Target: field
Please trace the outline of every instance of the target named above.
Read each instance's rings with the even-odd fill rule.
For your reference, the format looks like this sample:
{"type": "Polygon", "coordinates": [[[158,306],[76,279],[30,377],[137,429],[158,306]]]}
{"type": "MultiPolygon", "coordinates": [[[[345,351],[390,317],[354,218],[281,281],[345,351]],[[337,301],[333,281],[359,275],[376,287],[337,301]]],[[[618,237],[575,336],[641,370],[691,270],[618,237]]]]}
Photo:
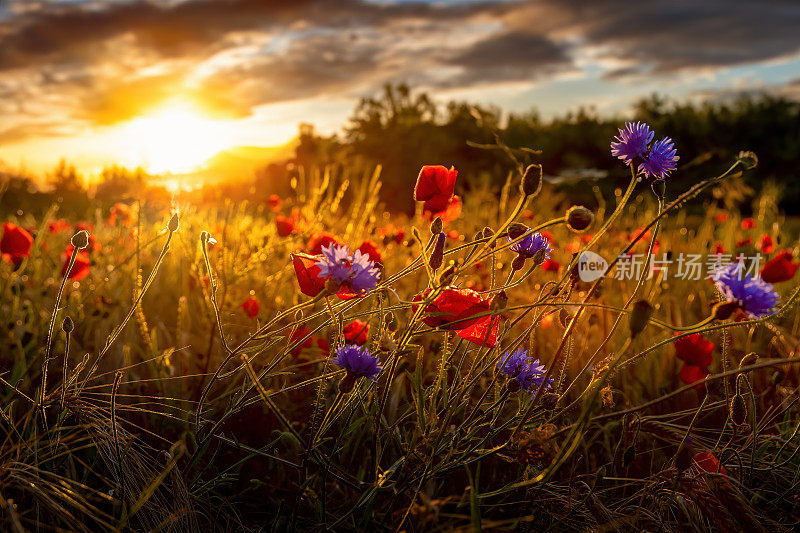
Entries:
{"type": "Polygon", "coordinates": [[[595,187],[593,206],[573,206],[569,196],[541,182],[540,168],[519,166],[500,188],[474,184],[442,167],[423,168],[417,184],[410,175],[406,194],[418,200],[413,216],[393,212],[380,200],[380,170],[357,179],[328,168],[300,174],[283,197],[257,190],[250,202],[183,203],[179,195],[167,206],[147,201],[96,203],[82,216],[64,214],[56,204],[41,218],[4,204],[4,259],[0,264],[0,305],[6,333],[0,339],[0,433],[0,513],[4,530],[257,531],[686,531],[790,531],[800,521],[798,372],[797,233],[776,206],[780,191],[766,184],[756,195],[752,216],[744,216],[743,178],[758,164],[753,154],[741,153],[726,171],[681,190],[633,171],[629,186],[609,196],[595,187]],[[764,313],[713,281],[713,267],[734,261],[742,253],[750,273],[761,273],[781,299],[764,313]],[[608,275],[591,280],[580,254],[589,249],[607,262],[608,275]],[[532,248],[532,232],[547,240],[551,252],[532,248]],[[336,242],[349,246],[349,254],[329,259],[336,242]]]}

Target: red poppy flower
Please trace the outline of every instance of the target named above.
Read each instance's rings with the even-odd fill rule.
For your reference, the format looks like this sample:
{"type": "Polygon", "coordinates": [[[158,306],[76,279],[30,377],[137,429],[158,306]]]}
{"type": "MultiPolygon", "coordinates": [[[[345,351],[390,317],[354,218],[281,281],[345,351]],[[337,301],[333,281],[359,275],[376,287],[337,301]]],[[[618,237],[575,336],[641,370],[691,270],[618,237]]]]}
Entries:
{"type": "Polygon", "coordinates": [[[291,255],[292,260],[298,282],[302,293],[308,296],[314,297],[324,289],[325,281],[319,277],[321,271],[320,267],[316,265],[318,258],[307,254],[297,253],[291,255]]]}
{"type": "Polygon", "coordinates": [[[276,212],[280,210],[282,204],[282,200],[279,195],[275,194],[271,194],[268,198],[267,202],[271,211],[276,212]]]}
{"type": "Polygon", "coordinates": [[[688,364],[684,364],[679,373],[679,377],[685,384],[690,385],[698,382],[697,389],[702,389],[702,383],[698,383],[705,379],[706,376],[711,372],[706,368],[688,364]]]}
{"type": "Polygon", "coordinates": [[[747,246],[751,244],[752,244],[752,239],[748,238],[736,242],[736,247],[739,248],[747,246]]]}
{"type": "Polygon", "coordinates": [[[592,241],[593,236],[590,234],[583,234],[580,236],[580,240],[585,244],[587,244],[592,241]]]}
{"type": "Polygon", "coordinates": [[[249,318],[255,318],[258,314],[260,309],[260,305],[258,301],[254,296],[250,296],[241,306],[245,313],[249,318]]]}
{"type": "Polygon", "coordinates": [[[424,201],[423,210],[435,213],[446,211],[454,194],[455,183],[458,172],[452,167],[449,169],[440,165],[425,165],[421,169],[416,182],[414,193],[414,197],[415,201],[424,201]]]}
{"type": "Polygon", "coordinates": [[[28,231],[12,223],[5,223],[2,240],[0,240],[0,253],[9,260],[17,264],[21,261],[23,257],[29,257],[31,247],[33,243],[33,238],[28,231]]]}
{"type": "Polygon", "coordinates": [[[293,219],[282,215],[276,215],[275,222],[279,236],[284,237],[288,236],[292,234],[295,228],[295,223],[293,219]]]}
{"type": "Polygon", "coordinates": [[[458,240],[460,236],[459,232],[456,230],[451,230],[447,232],[447,237],[453,240],[458,240]]]}
{"type": "Polygon", "coordinates": [[[727,221],[729,217],[730,216],[726,213],[722,212],[714,215],[714,221],[718,223],[723,223],[727,221]]]}
{"type": "Polygon", "coordinates": [[[753,218],[746,218],[742,220],[740,225],[741,229],[746,230],[754,228],[756,224],[753,218]]]}
{"type": "Polygon", "coordinates": [[[561,269],[561,264],[554,260],[549,258],[542,263],[541,267],[544,271],[553,272],[557,272],[561,269]]]}
{"type": "MultiPolygon", "coordinates": [[[[643,253],[646,253],[652,237],[650,230],[647,230],[638,240],[634,241],[636,246],[632,248],[628,255],[632,255],[637,248],[643,253]]],[[[655,256],[660,249],[660,244],[657,238],[653,244],[652,255],[655,256]]],[[[628,240],[631,241],[642,231],[643,227],[639,227],[628,236],[628,240]]]]}
{"type": "Polygon", "coordinates": [[[678,338],[673,341],[676,351],[676,357],[689,365],[704,367],[709,366],[713,360],[712,353],[715,347],[714,343],[706,339],[699,333],[693,334],[678,338]]]}
{"type": "Polygon", "coordinates": [[[123,203],[115,203],[110,210],[110,214],[108,218],[108,225],[116,225],[118,218],[123,226],[129,226],[133,224],[133,220],[131,207],[123,203]]]}
{"type": "Polygon", "coordinates": [[[724,466],[720,466],[720,462],[713,453],[707,452],[703,452],[694,454],[693,461],[700,470],[710,473],[716,473],[718,472],[727,476],[727,472],[724,466]]]}
{"type": "Polygon", "coordinates": [[[554,235],[550,232],[546,230],[544,230],[540,232],[540,234],[547,239],[551,247],[556,244],[556,239],[554,235]]]}
{"type": "Polygon", "coordinates": [[[48,222],[48,231],[51,233],[56,234],[60,233],[65,230],[70,228],[70,224],[61,218],[57,220],[53,220],[48,222]]]}
{"type": "Polygon", "coordinates": [[[401,245],[405,237],[405,233],[403,229],[395,227],[394,225],[388,225],[386,226],[376,228],[376,235],[383,240],[384,244],[388,244],[392,240],[401,245]]]}
{"type": "Polygon", "coordinates": [[[712,249],[712,255],[721,255],[726,254],[725,249],[721,243],[721,242],[717,241],[712,249]]]}
{"type": "Polygon", "coordinates": [[[369,332],[369,325],[365,322],[356,318],[355,320],[343,327],[343,334],[346,341],[351,344],[363,345],[367,341],[367,337],[369,332]]]}
{"type": "Polygon", "coordinates": [[[372,262],[378,263],[382,263],[382,258],[380,252],[378,251],[376,243],[370,240],[365,240],[358,249],[363,254],[367,255],[372,262]]]}
{"type": "MultiPolygon", "coordinates": [[[[457,331],[459,336],[477,344],[485,344],[490,347],[495,347],[499,318],[489,315],[472,318],[476,315],[490,311],[490,299],[484,299],[475,291],[468,289],[460,289],[452,287],[446,289],[432,302],[425,309],[426,317],[422,320],[427,326],[457,331]]],[[[419,301],[429,294],[432,289],[427,289],[422,294],[415,296],[414,300],[419,301]]]]}
{"type": "Polygon", "coordinates": [[[762,234],[759,240],[759,245],[761,252],[765,254],[769,254],[773,253],[775,249],[773,240],[770,235],[766,234],[762,234]]]}
{"type": "Polygon", "coordinates": [[[531,220],[534,218],[534,214],[531,210],[527,209],[521,213],[522,217],[526,219],[531,220]]]}
{"type": "Polygon", "coordinates": [[[325,231],[321,231],[312,235],[306,246],[307,253],[314,255],[320,255],[322,252],[322,248],[334,243],[340,245],[344,244],[332,233],[325,231]]]}
{"type": "Polygon", "coordinates": [[[67,269],[69,265],[71,254],[64,254],[65,260],[61,272],[62,276],[67,276],[69,279],[78,280],[82,279],[88,276],[90,270],[91,262],[88,254],[84,252],[79,252],[71,270],[67,273],[67,269]]]}
{"type": "Polygon", "coordinates": [[[431,220],[438,216],[442,219],[443,223],[446,224],[456,219],[460,216],[462,208],[462,203],[459,196],[453,196],[449,201],[444,209],[439,211],[435,211],[427,209],[423,206],[423,215],[429,220],[431,220]]]}
{"type": "Polygon", "coordinates": [[[792,262],[793,256],[789,250],[785,250],[780,252],[772,259],[765,264],[761,271],[761,278],[768,283],[777,283],[789,280],[793,278],[800,264],[792,262]]]}

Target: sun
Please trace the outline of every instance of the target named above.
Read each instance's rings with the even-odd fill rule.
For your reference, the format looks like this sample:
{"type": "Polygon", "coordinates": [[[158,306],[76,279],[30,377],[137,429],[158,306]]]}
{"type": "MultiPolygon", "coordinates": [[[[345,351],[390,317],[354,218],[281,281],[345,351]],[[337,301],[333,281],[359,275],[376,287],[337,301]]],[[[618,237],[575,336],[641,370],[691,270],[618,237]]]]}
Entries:
{"type": "Polygon", "coordinates": [[[145,168],[149,172],[155,174],[171,173],[175,174],[191,172],[220,151],[232,146],[229,123],[208,118],[189,103],[177,101],[166,104],[150,114],[136,118],[120,126],[121,141],[129,163],[145,168]]]}

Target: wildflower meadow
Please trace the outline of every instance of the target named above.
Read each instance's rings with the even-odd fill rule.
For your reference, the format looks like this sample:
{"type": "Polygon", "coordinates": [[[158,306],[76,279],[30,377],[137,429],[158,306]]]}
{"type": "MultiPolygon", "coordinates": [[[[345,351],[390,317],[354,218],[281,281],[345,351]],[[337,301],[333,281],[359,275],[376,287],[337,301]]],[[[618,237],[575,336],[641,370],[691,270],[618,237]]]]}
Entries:
{"type": "Polygon", "coordinates": [[[779,191],[766,185],[754,194],[752,216],[743,216],[745,180],[759,168],[758,154],[742,150],[719,173],[681,155],[674,140],[641,121],[620,124],[603,155],[627,176],[627,186],[609,191],[589,182],[579,203],[547,181],[536,151],[496,144],[512,168],[495,183],[480,182],[444,161],[430,161],[392,190],[415,211],[395,210],[382,194],[381,167],[359,174],[335,166],[299,168],[283,194],[257,189],[248,201],[189,202],[176,195],[164,204],[144,200],[92,204],[80,216],[65,212],[57,202],[40,217],[3,201],[0,307],[4,334],[0,338],[0,520],[7,531],[791,531],[800,521],[799,293],[797,224],[778,209],[779,191]],[[684,188],[675,185],[684,165],[707,175],[684,188]]]}

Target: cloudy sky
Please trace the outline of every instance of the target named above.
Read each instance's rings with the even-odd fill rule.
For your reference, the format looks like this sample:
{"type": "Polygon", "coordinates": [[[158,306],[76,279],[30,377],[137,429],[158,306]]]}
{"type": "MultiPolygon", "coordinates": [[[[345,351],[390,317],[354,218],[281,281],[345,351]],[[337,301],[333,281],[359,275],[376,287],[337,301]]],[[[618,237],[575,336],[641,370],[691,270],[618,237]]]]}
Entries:
{"type": "Polygon", "coordinates": [[[221,149],[237,145],[269,146],[288,141],[301,121],[312,122],[325,132],[334,132],[345,122],[359,97],[373,93],[387,82],[407,82],[442,99],[459,98],[521,112],[536,107],[545,116],[592,104],[602,113],[623,112],[636,98],[656,92],[684,100],[755,89],[793,96],[800,95],[800,2],[796,0],[531,0],[527,1],[279,0],[0,0],[0,160],[40,171],[64,156],[91,170],[112,162],[150,165],[155,170],[182,170],[221,149]]]}

